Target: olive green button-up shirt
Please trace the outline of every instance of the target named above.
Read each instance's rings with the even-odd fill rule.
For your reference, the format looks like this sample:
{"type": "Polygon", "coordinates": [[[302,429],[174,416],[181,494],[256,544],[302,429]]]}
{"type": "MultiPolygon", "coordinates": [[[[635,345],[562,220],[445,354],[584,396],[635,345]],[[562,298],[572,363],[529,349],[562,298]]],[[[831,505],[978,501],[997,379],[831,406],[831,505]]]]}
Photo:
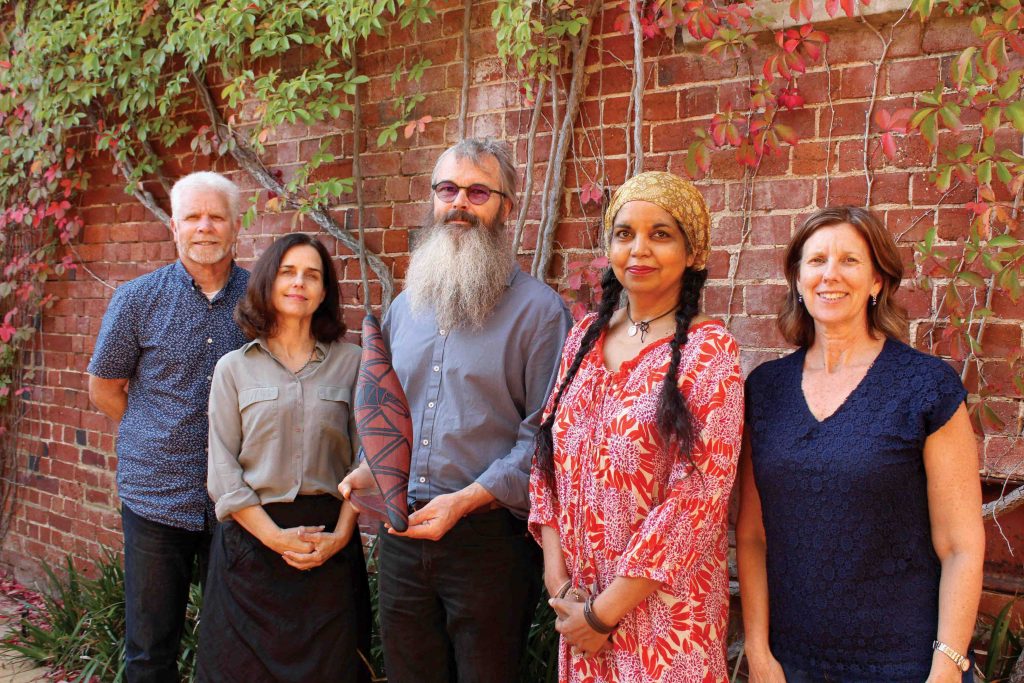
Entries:
{"type": "Polygon", "coordinates": [[[210,396],[207,486],[219,520],[227,520],[233,512],[255,505],[292,501],[299,495],[330,494],[341,498],[336,486],[353,467],[359,446],[351,404],[360,362],[361,348],[345,342],[318,343],[312,361],[296,375],[275,358],[263,340],[255,340],[222,357],[215,367],[210,396]]]}

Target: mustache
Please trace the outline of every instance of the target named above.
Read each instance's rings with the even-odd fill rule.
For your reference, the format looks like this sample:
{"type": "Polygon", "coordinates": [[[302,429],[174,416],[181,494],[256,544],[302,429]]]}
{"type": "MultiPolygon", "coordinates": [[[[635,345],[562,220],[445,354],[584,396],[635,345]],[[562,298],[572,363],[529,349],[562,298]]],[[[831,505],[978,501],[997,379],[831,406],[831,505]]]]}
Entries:
{"type": "Polygon", "coordinates": [[[468,223],[472,227],[479,227],[480,221],[478,217],[468,212],[456,209],[453,209],[445,214],[442,221],[444,223],[449,223],[455,221],[462,221],[468,223]]]}

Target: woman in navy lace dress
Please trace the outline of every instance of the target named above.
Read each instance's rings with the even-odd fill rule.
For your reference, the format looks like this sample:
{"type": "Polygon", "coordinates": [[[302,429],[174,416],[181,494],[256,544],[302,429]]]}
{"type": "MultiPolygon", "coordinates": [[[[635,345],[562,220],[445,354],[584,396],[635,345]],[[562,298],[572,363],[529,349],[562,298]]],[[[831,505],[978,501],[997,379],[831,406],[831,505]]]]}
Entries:
{"type": "Polygon", "coordinates": [[[893,300],[904,270],[893,239],[872,212],[854,207],[822,209],[809,217],[793,238],[785,255],[785,274],[790,290],[778,322],[783,335],[799,347],[794,353],[756,368],[747,381],[747,442],[741,468],[741,510],[736,534],[750,681],[799,683],[805,681],[951,683],[971,678],[963,672],[980,596],[984,547],[976,445],[964,403],[966,393],[957,373],[947,363],[905,345],[906,318],[893,300]]]}

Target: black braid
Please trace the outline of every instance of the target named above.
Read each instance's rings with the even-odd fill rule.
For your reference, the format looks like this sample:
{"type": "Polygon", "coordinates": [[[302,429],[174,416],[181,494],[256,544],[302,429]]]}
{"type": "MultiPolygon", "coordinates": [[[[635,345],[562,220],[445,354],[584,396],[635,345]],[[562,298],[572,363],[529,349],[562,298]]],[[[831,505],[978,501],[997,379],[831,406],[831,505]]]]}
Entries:
{"type": "Polygon", "coordinates": [[[659,432],[666,446],[676,444],[689,464],[696,466],[692,456],[692,451],[697,427],[682,395],[678,388],[678,368],[681,356],[681,350],[687,343],[690,324],[699,311],[699,301],[702,289],[707,278],[707,270],[698,271],[687,269],[683,278],[683,286],[680,293],[679,306],[675,312],[676,328],[671,344],[671,359],[664,382],[656,414],[656,419],[659,432]]]}
{"type": "Polygon", "coordinates": [[[534,462],[541,472],[550,490],[555,491],[552,428],[560,401],[565,388],[571,383],[579,369],[583,358],[587,355],[602,332],[607,326],[618,306],[623,287],[609,266],[603,273],[601,283],[602,293],[597,317],[588,328],[581,340],[579,348],[557,389],[551,411],[540,426],[535,439],[535,448],[534,462]]]}

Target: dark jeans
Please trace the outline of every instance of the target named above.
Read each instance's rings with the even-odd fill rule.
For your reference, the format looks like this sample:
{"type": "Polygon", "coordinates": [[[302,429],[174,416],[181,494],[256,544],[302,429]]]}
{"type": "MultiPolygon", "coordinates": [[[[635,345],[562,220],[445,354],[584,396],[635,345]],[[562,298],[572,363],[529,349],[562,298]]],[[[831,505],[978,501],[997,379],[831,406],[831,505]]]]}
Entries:
{"type": "Polygon", "coordinates": [[[177,660],[195,559],[199,557],[200,579],[205,578],[211,535],[208,531],[193,532],[145,519],[132,512],[126,505],[122,505],[122,523],[124,539],[126,631],[126,683],[179,683],[177,660]]]}
{"type": "Polygon", "coordinates": [[[380,612],[386,672],[390,683],[512,683],[518,680],[520,662],[541,587],[541,550],[526,532],[526,524],[504,509],[464,517],[439,542],[397,537],[380,533],[380,612]]]}

